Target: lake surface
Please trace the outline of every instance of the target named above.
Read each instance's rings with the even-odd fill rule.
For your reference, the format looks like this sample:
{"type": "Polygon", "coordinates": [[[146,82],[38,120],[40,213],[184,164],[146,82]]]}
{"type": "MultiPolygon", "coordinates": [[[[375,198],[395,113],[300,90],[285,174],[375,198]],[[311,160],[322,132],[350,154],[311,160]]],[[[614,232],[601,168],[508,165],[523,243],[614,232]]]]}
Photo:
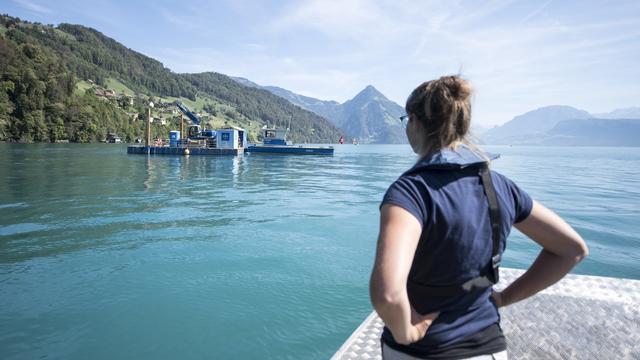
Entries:
{"type": "MultiPolygon", "coordinates": [[[[388,185],[417,160],[407,145],[337,146],[334,157],[253,155],[234,157],[187,157],[126,155],[126,146],[101,144],[0,145],[0,352],[2,359],[179,359],[328,359],[369,313],[368,284],[378,227],[378,205],[388,185]]],[[[576,269],[575,273],[640,279],[640,148],[585,148],[485,147],[503,156],[492,167],[515,181],[537,199],[566,218],[588,242],[591,256],[576,269]]],[[[526,269],[540,248],[514,231],[509,239],[504,266],[526,269]]]]}

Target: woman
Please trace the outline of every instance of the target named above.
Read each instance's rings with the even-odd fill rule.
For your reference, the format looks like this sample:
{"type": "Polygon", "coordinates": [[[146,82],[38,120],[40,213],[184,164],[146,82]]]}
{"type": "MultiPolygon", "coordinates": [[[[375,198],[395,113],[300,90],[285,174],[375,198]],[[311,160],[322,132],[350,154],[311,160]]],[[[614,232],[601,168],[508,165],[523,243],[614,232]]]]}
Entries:
{"type": "Polygon", "coordinates": [[[406,104],[406,134],[414,151],[421,159],[388,188],[381,205],[380,230],[374,267],[371,276],[370,293],[373,306],[386,325],[382,337],[382,351],[384,359],[391,359],[506,358],[506,343],[499,324],[498,308],[523,300],[558,281],[589,253],[585,242],[570,226],[554,213],[535,201],[508,178],[488,169],[488,159],[467,140],[471,116],[470,85],[458,76],[447,76],[421,84],[411,93],[406,104]],[[535,261],[523,275],[501,292],[493,292],[491,287],[498,279],[497,273],[500,257],[512,225],[543,248],[535,261]]]}

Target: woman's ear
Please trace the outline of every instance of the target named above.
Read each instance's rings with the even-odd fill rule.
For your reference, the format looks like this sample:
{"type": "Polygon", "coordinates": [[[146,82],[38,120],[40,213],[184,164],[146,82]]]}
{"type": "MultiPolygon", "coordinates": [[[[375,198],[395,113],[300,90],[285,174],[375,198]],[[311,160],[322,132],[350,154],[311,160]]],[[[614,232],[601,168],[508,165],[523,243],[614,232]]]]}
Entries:
{"type": "Polygon", "coordinates": [[[410,122],[412,123],[414,131],[419,133],[422,134],[422,133],[425,129],[424,124],[420,121],[418,120],[417,116],[412,114],[411,116],[410,114],[411,119],[410,122]]]}

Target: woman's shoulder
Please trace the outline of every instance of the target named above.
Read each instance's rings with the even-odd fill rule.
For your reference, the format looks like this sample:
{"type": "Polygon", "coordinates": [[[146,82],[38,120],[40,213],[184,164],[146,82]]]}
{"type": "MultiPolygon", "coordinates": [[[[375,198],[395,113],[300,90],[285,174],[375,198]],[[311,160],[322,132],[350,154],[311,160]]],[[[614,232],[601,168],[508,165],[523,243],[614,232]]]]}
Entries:
{"type": "MultiPolygon", "coordinates": [[[[491,171],[492,177],[493,182],[494,180],[494,186],[498,186],[502,187],[506,190],[510,191],[515,190],[522,191],[517,183],[509,177],[497,171],[492,169],[491,171]]],[[[499,190],[501,189],[496,189],[499,190]]]]}
{"type": "Polygon", "coordinates": [[[533,201],[530,195],[514,181],[508,177],[496,171],[492,170],[492,179],[497,193],[503,194],[503,198],[507,201],[514,210],[514,222],[516,223],[521,221],[527,217],[531,211],[533,205],[533,201]]]}
{"type": "Polygon", "coordinates": [[[424,222],[427,211],[428,204],[431,202],[430,197],[430,191],[424,180],[418,174],[403,174],[391,184],[385,193],[382,201],[381,206],[386,204],[399,206],[410,212],[417,218],[424,222]]]}
{"type": "Polygon", "coordinates": [[[404,174],[400,176],[393,182],[389,186],[387,190],[386,194],[395,193],[399,193],[413,197],[418,196],[423,196],[427,185],[423,177],[418,174],[404,174]]]}

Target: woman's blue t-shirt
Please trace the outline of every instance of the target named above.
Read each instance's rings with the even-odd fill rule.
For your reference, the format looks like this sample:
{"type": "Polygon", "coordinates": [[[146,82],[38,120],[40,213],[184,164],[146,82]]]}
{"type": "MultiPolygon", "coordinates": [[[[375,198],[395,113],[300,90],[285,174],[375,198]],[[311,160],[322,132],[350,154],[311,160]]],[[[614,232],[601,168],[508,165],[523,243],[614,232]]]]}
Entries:
{"type": "MultiPolygon", "coordinates": [[[[478,169],[486,161],[465,147],[461,147],[456,150],[444,150],[420,161],[391,185],[384,196],[381,206],[386,204],[399,206],[415,216],[423,226],[421,235],[409,275],[409,281],[431,286],[448,286],[457,285],[478,276],[491,260],[492,240],[488,203],[478,169]]],[[[412,349],[429,351],[454,344],[479,331],[499,322],[499,312],[490,300],[491,288],[486,288],[454,297],[420,296],[409,292],[409,298],[413,307],[421,314],[439,311],[439,316],[421,341],[410,345],[412,349]]],[[[501,174],[491,171],[492,178],[500,209],[502,252],[513,224],[523,220],[531,213],[532,199],[513,182],[501,174]]],[[[385,328],[382,339],[397,348],[403,347],[395,343],[389,330],[385,328]]]]}

